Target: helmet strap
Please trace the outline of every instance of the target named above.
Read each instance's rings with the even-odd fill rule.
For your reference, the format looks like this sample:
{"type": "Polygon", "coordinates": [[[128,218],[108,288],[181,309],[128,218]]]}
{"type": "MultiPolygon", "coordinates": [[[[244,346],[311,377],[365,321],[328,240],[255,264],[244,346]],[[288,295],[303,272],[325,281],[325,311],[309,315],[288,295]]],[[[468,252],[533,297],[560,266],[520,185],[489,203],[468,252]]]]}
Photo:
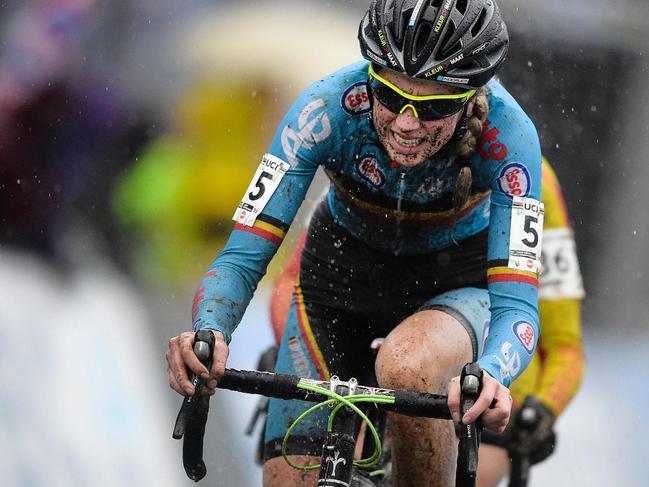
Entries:
{"type": "Polygon", "coordinates": [[[468,104],[466,104],[462,110],[462,114],[458,122],[454,133],[450,141],[456,142],[460,141],[466,133],[468,129],[468,113],[467,115],[468,104]]]}
{"type": "Polygon", "coordinates": [[[369,103],[370,109],[368,115],[368,119],[371,130],[375,132],[376,130],[373,120],[374,99],[373,96],[372,91],[369,86],[369,80],[368,78],[367,89],[366,87],[369,103]]]}

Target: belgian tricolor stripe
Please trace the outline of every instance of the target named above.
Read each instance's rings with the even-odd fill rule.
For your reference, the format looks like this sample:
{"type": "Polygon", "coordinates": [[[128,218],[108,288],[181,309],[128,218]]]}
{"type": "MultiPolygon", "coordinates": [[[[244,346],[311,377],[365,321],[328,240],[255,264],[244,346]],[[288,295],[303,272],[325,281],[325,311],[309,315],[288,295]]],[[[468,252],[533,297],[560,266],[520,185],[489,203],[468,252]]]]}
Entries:
{"type": "Polygon", "coordinates": [[[538,287],[539,282],[537,273],[524,270],[515,269],[507,266],[509,261],[502,259],[504,260],[498,260],[490,261],[488,265],[487,276],[488,283],[505,282],[517,282],[526,283],[538,287]]]}
{"type": "Polygon", "coordinates": [[[270,241],[278,245],[281,244],[288,230],[288,225],[270,216],[263,214],[259,214],[256,219],[253,226],[248,226],[237,223],[234,227],[235,230],[251,233],[270,241]]]}
{"type": "Polygon", "coordinates": [[[296,300],[296,307],[298,323],[303,338],[309,352],[312,361],[318,373],[321,380],[330,380],[330,373],[323,355],[316,341],[311,328],[307,314],[299,279],[296,284],[294,299],[296,300]]]}

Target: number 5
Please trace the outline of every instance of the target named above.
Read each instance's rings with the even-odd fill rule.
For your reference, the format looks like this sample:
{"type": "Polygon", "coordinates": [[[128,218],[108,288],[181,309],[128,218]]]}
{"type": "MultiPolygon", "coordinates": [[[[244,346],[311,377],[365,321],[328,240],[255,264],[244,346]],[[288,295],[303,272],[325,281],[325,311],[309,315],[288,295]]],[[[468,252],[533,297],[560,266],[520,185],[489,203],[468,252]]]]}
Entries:
{"type": "Polygon", "coordinates": [[[525,215],[524,230],[528,235],[531,235],[532,239],[531,241],[528,237],[522,240],[522,243],[531,248],[535,248],[538,243],[539,237],[536,229],[531,226],[538,223],[538,217],[530,215],[525,215]]]}
{"type": "Polygon", "coordinates": [[[263,170],[254,186],[259,190],[255,194],[251,191],[248,195],[248,197],[252,202],[262,197],[266,189],[265,184],[261,181],[265,178],[272,180],[273,178],[272,174],[263,170]]]}

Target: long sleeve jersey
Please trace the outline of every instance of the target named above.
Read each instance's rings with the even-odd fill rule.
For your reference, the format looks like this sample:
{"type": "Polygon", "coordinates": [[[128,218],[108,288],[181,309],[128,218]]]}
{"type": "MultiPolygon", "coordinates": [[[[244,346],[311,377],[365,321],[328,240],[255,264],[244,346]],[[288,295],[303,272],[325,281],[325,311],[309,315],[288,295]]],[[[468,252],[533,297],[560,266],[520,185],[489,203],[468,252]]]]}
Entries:
{"type": "Polygon", "coordinates": [[[541,198],[541,154],[538,136],[534,125],[509,93],[494,79],[488,84],[489,114],[471,161],[473,180],[470,198],[460,211],[452,210],[452,193],[459,170],[452,143],[416,167],[405,168],[393,163],[378,139],[370,118],[371,106],[367,83],[368,62],[361,61],[343,68],[309,86],[298,98],[282,120],[274,138],[234,215],[236,223],[228,242],[206,273],[196,294],[193,312],[193,329],[210,328],[222,331],[228,343],[268,265],[284,237],[318,168],[322,166],[331,180],[326,202],[336,222],[368,245],[389,254],[423,254],[445,248],[488,229],[487,281],[491,304],[490,332],[479,364],[490,374],[506,386],[523,371],[533,354],[539,334],[537,299],[543,217],[541,198]]]}

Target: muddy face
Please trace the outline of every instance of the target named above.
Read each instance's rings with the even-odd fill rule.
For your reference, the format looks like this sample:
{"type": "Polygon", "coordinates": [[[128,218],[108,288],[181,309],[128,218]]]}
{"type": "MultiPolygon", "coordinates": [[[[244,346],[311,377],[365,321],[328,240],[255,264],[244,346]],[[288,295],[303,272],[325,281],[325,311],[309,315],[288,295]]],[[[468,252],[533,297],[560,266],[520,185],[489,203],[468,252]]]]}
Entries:
{"type": "MultiPolygon", "coordinates": [[[[375,99],[373,106],[373,120],[379,139],[392,160],[402,166],[407,167],[415,166],[437,153],[452,137],[462,112],[441,119],[430,121],[421,121],[410,106],[400,114],[392,112],[375,99]]],[[[422,96],[453,93],[454,89],[437,83],[410,78],[389,70],[381,70],[381,76],[405,92],[417,96],[422,96]]]]}

